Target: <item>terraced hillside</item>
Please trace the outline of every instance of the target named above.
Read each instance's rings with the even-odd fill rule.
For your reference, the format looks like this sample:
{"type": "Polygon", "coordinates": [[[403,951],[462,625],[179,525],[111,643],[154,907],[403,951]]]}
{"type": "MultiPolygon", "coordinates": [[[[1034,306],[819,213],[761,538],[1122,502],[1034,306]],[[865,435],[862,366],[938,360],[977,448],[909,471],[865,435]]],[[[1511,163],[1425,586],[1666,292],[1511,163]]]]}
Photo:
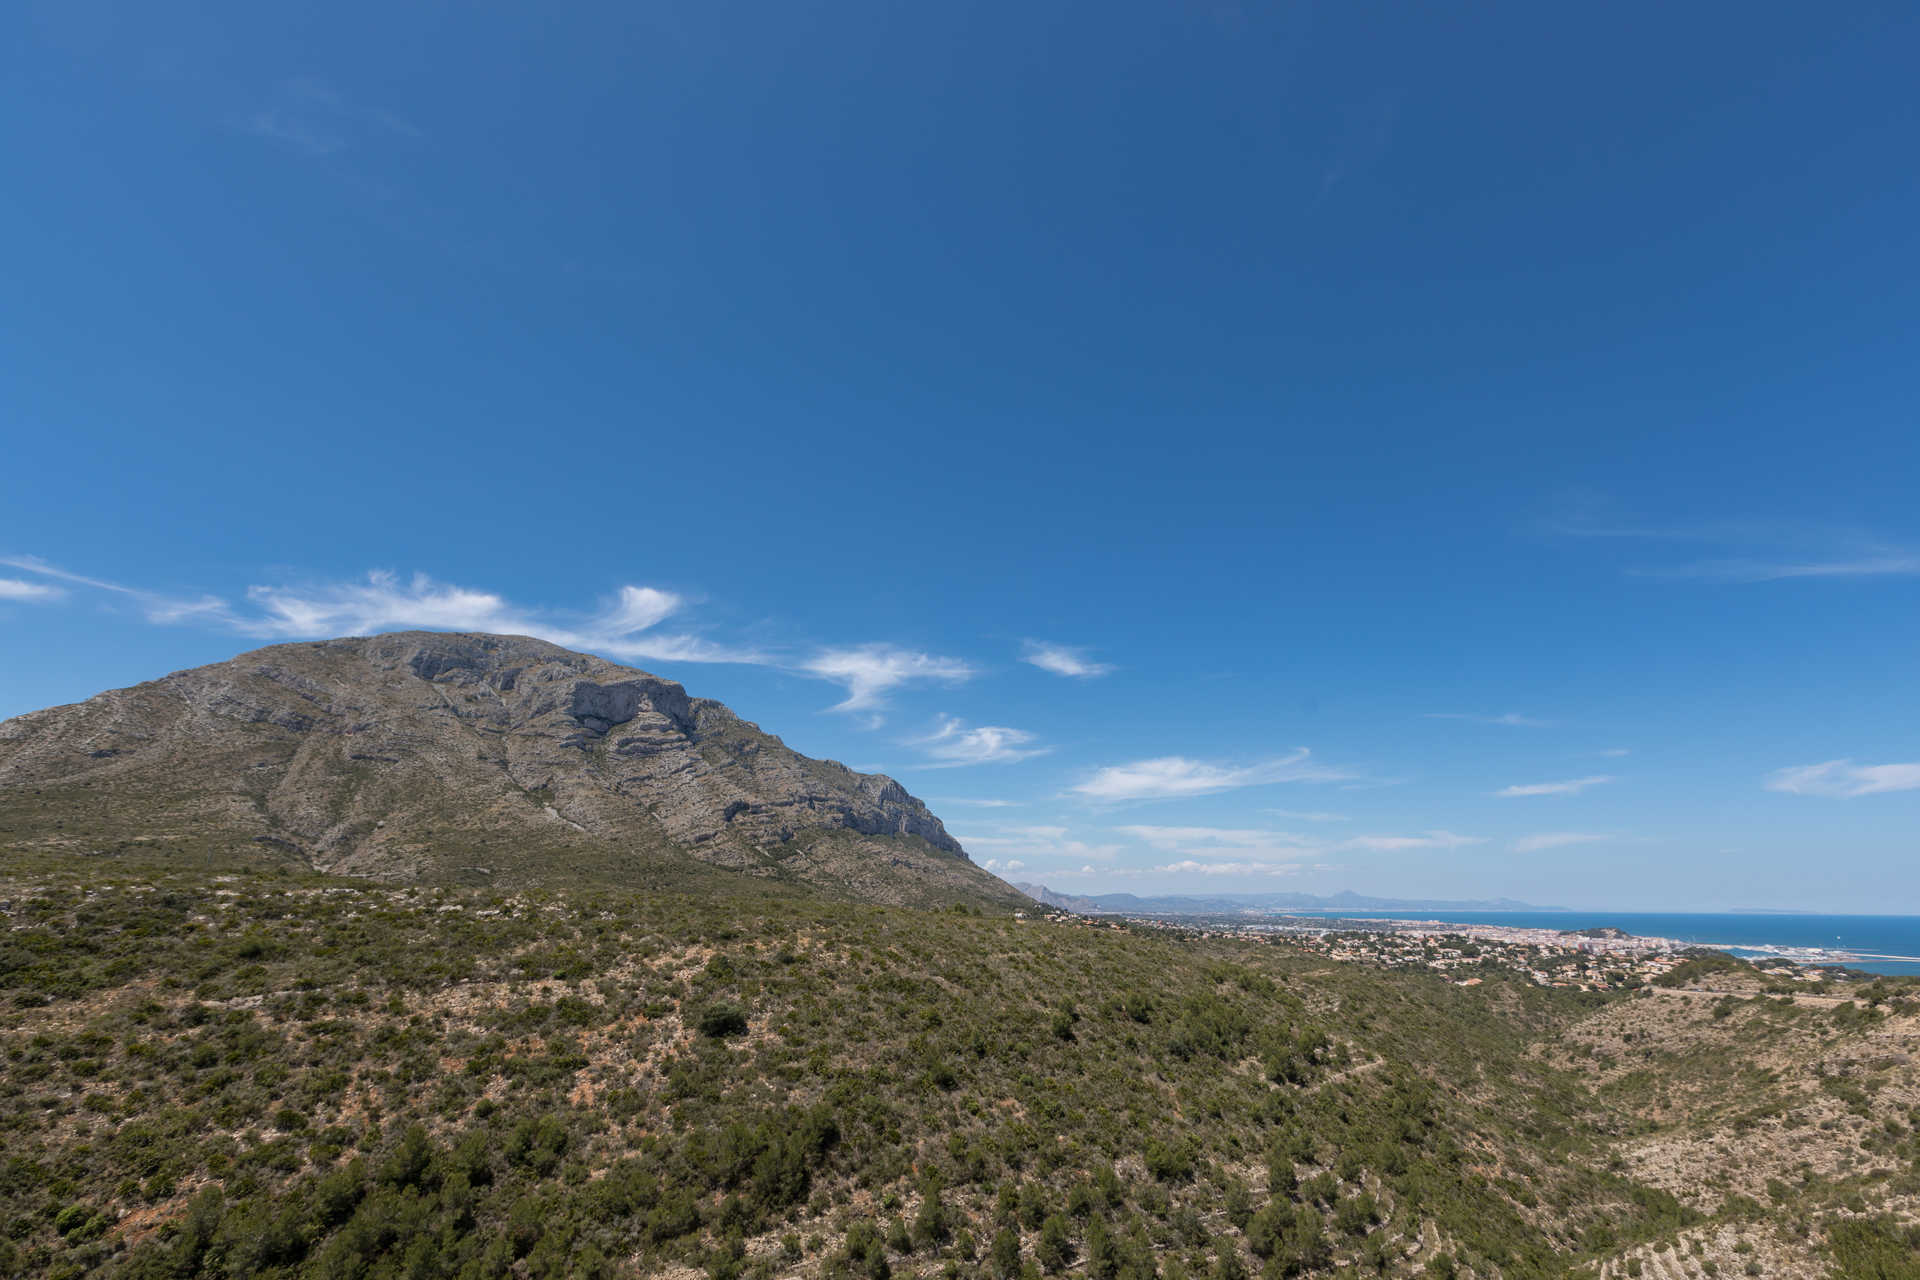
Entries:
{"type": "Polygon", "coordinates": [[[1737,962],[1716,959],[1677,970],[1673,982],[1615,1002],[1574,1024],[1539,1053],[1576,1073],[1597,1098],[1631,1122],[1613,1144],[1613,1159],[1635,1179],[1668,1191],[1702,1219],[1697,1226],[1622,1252],[1603,1268],[1602,1276],[1825,1275],[1835,1249],[1848,1264],[1838,1275],[1920,1275],[1920,1138],[1920,1005],[1911,982],[1855,982],[1843,994],[1809,992],[1737,962]],[[1871,1265],[1876,1255],[1895,1260],[1892,1271],[1871,1265]]]}

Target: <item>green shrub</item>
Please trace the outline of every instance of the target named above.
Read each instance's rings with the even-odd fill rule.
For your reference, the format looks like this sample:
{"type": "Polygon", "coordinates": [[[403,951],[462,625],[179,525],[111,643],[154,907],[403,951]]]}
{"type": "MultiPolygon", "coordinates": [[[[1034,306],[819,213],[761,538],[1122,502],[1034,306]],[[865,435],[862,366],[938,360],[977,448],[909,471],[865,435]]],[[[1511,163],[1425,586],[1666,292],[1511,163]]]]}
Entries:
{"type": "Polygon", "coordinates": [[[992,1275],[1001,1280],[1017,1280],[1021,1272],[1021,1248],[1019,1236],[1009,1227],[1002,1227],[996,1234],[990,1249],[989,1264],[992,1275]]]}
{"type": "Polygon", "coordinates": [[[1075,1254],[1070,1228],[1067,1219],[1057,1213],[1048,1216],[1041,1225],[1039,1238],[1035,1250],[1036,1257],[1042,1267],[1050,1273],[1062,1272],[1072,1261],[1075,1254]]]}
{"type": "Polygon", "coordinates": [[[1162,1181],[1186,1181],[1193,1176],[1196,1158],[1191,1141],[1184,1139],[1165,1141],[1150,1137],[1144,1145],[1143,1158],[1148,1174],[1162,1181]]]}
{"type": "Polygon", "coordinates": [[[1853,1218],[1830,1221],[1827,1226],[1829,1246],[1834,1257],[1836,1280],[1920,1280],[1920,1227],[1902,1227],[1888,1215],[1875,1218],[1853,1218]]]}
{"type": "Polygon", "coordinates": [[[748,1029],[748,1021],[744,1012],[737,1005],[722,1001],[709,1005],[700,1013],[696,1025],[699,1032],[707,1037],[722,1038],[744,1034],[748,1029]]]}

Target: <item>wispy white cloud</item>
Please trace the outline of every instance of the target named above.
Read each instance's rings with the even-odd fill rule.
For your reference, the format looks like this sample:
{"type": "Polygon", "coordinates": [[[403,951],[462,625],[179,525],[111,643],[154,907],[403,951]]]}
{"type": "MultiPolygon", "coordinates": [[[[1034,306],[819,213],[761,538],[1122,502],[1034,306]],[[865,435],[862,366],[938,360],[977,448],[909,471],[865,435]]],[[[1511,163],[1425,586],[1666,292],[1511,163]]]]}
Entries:
{"type": "Polygon", "coordinates": [[[938,656],[880,643],[847,648],[826,649],[800,664],[800,671],[841,684],[849,695],[833,710],[872,712],[884,706],[888,695],[898,687],[919,682],[958,683],[974,677],[976,669],[960,659],[938,656]]]}
{"type": "Polygon", "coordinates": [[[1109,674],[1115,669],[1112,665],[1088,659],[1085,648],[1065,646],[1029,640],[1024,643],[1023,661],[1060,676],[1080,678],[1095,678],[1109,674]]]}
{"type": "Polygon", "coordinates": [[[242,124],[243,131],[255,137],[286,145],[310,156],[320,157],[330,155],[345,148],[348,142],[341,132],[281,108],[264,108],[249,115],[242,124]]]}
{"type": "Polygon", "coordinates": [[[613,602],[594,615],[572,622],[539,616],[515,606],[497,594],[440,583],[420,574],[404,584],[390,573],[373,573],[362,583],[304,588],[250,588],[248,595],[261,616],[239,621],[237,629],[253,635],[295,637],[369,633],[402,627],[525,634],[622,659],[785,666],[842,685],[848,695],[833,710],[875,713],[894,689],[917,681],[960,681],[971,677],[975,670],[965,662],[879,643],[822,650],[795,663],[759,650],[719,644],[691,634],[658,633],[657,625],[685,610],[686,600],[673,592],[631,585],[622,587],[613,602]]]}
{"type": "Polygon", "coordinates": [[[1613,775],[1596,775],[1580,778],[1531,784],[1516,784],[1501,789],[1493,794],[1505,798],[1576,794],[1593,787],[1617,780],[1613,775]]]}
{"type": "Polygon", "coordinates": [[[1021,825],[1000,823],[992,826],[995,835],[971,837],[975,842],[987,846],[1011,847],[1016,845],[1024,847],[1055,843],[1065,840],[1070,829],[1060,825],[1035,824],[1021,825]]]}
{"type": "Polygon", "coordinates": [[[1600,751],[1599,754],[1604,757],[1616,758],[1625,757],[1631,754],[1630,749],[1624,748],[1611,748],[1600,751]]]}
{"type": "Polygon", "coordinates": [[[1423,718],[1463,721],[1491,725],[1514,727],[1549,727],[1553,722],[1513,712],[1500,714],[1444,713],[1427,713],[1423,718]]]}
{"type": "Polygon", "coordinates": [[[71,572],[32,556],[0,557],[0,565],[22,570],[56,582],[105,592],[134,602],[148,620],[157,623],[171,623],[192,619],[222,621],[230,616],[224,601],[210,595],[193,598],[177,597],[136,588],[71,572]]]}
{"type": "Polygon", "coordinates": [[[300,76],[284,82],[280,90],[287,98],[319,110],[362,123],[372,129],[417,141],[426,138],[426,132],[413,122],[395,112],[351,99],[335,85],[317,76],[300,76]]]}
{"type": "MultiPolygon", "coordinates": [[[[967,662],[878,643],[823,649],[803,658],[710,640],[686,630],[664,631],[661,624],[684,615],[689,602],[677,592],[626,584],[596,611],[582,614],[531,609],[511,602],[496,592],[442,582],[420,573],[406,580],[388,571],[374,571],[361,580],[249,587],[243,606],[209,595],[185,599],[68,571],[33,557],[0,557],[0,563],[58,583],[101,591],[132,602],[150,622],[193,622],[260,639],[310,639],[408,629],[470,631],[525,635],[627,661],[726,663],[773,666],[840,684],[848,694],[835,710],[876,713],[893,690],[917,682],[959,682],[976,674],[967,662]]],[[[983,730],[956,730],[947,745],[957,764],[965,751],[985,751],[994,737],[1001,752],[1023,749],[1010,735],[1023,732],[990,726],[983,730]]]]}
{"type": "Polygon", "coordinates": [[[1247,787],[1288,782],[1346,781],[1358,776],[1350,772],[1311,763],[1309,749],[1300,748],[1285,756],[1246,765],[1223,765],[1176,756],[1162,757],[1102,768],[1070,790],[1076,795],[1099,802],[1119,802],[1201,796],[1247,787]]]}
{"type": "Polygon", "coordinates": [[[1873,765],[1856,765],[1849,758],[1779,769],[1765,783],[1766,789],[1797,795],[1842,798],[1920,789],[1920,762],[1873,765]]]}
{"type": "Polygon", "coordinates": [[[1548,832],[1525,836],[1515,840],[1511,846],[1513,852],[1530,853],[1563,847],[1604,842],[1615,838],[1605,833],[1573,832],[1548,832]]]}
{"type": "Polygon", "coordinates": [[[1099,866],[1088,863],[1076,867],[1070,866],[1049,868],[1035,872],[1036,878],[1043,876],[1048,881],[1097,877],[1103,882],[1118,878],[1131,877],[1143,874],[1140,870],[1105,865],[1099,866]]]}
{"type": "MultiPolygon", "coordinates": [[[[262,638],[300,638],[366,634],[396,628],[408,628],[529,634],[539,625],[495,593],[440,583],[421,573],[404,582],[391,572],[375,571],[359,582],[305,586],[252,586],[246,594],[260,613],[237,620],[236,629],[262,638]]],[[[653,620],[672,612],[674,603],[666,603],[653,620]]]]}
{"type": "Polygon", "coordinates": [[[1049,824],[1020,825],[1012,824],[988,824],[984,832],[954,835],[968,851],[984,851],[1002,859],[1015,856],[1075,862],[1110,862],[1122,852],[1123,846],[1112,842],[1096,842],[1073,837],[1069,827],[1049,824]]]}
{"type": "Polygon", "coordinates": [[[1297,862],[1273,862],[1253,860],[1222,861],[1216,862],[1185,859],[1151,868],[1154,872],[1177,874],[1192,874],[1206,876],[1274,876],[1295,875],[1307,869],[1297,862]]]}
{"type": "Polygon", "coordinates": [[[1166,849],[1187,849],[1199,846],[1234,848],[1261,848],[1277,846],[1313,847],[1315,842],[1294,834],[1257,829],[1225,828],[1205,826],[1126,825],[1115,827],[1116,831],[1155,847],[1166,849]]]}
{"type": "Polygon", "coordinates": [[[594,621],[594,626],[603,633],[612,636],[627,635],[653,627],[681,610],[684,604],[683,598],[673,593],[649,587],[629,586],[621,587],[615,603],[594,621]]]}
{"type": "MultiPolygon", "coordinates": [[[[1284,832],[1254,829],[1184,826],[1135,825],[1115,827],[1116,832],[1167,854],[1177,855],[1186,866],[1229,864],[1243,866],[1277,867],[1283,864],[1296,864],[1317,854],[1324,846],[1324,842],[1284,832]]],[[[1160,867],[1159,870],[1173,870],[1177,867],[1160,867]]]]}
{"type": "Polygon", "coordinates": [[[1027,864],[1023,860],[1015,859],[1001,860],[990,858],[980,864],[985,870],[997,872],[1017,872],[1025,869],[1027,864]]]}
{"type": "Polygon", "coordinates": [[[1920,550],[1888,540],[1859,527],[1796,521],[1722,521],[1669,525],[1606,517],[1589,503],[1569,517],[1548,523],[1548,531],[1566,536],[1721,549],[1728,553],[1695,558],[1669,565],[1633,567],[1626,572],[1639,577],[1731,583],[1751,583],[1810,578],[1860,578],[1920,575],[1920,550]]]}
{"type": "Polygon", "coordinates": [[[1046,753],[1050,748],[1033,746],[1034,735],[1027,731],[1001,726],[981,726],[969,728],[959,718],[945,717],[935,733],[912,744],[921,748],[933,760],[919,767],[938,768],[1016,762],[1046,753]]]}
{"type": "Polygon", "coordinates": [[[1321,811],[1301,811],[1273,808],[1268,808],[1261,811],[1275,816],[1292,820],[1319,823],[1345,822],[1351,820],[1350,815],[1321,811]]]}
{"type": "Polygon", "coordinates": [[[369,634],[398,629],[448,630],[527,635],[625,660],[768,664],[773,660],[761,652],[717,644],[690,634],[659,633],[653,629],[686,606],[682,596],[651,587],[625,586],[597,613],[574,620],[552,619],[514,605],[496,593],[439,582],[421,573],[405,581],[390,572],[375,571],[359,582],[303,586],[251,587],[246,594],[257,612],[232,619],[233,629],[255,637],[290,639],[369,634]]]}
{"type": "Polygon", "coordinates": [[[1115,832],[1159,850],[1180,855],[1186,864],[1255,866],[1271,870],[1319,864],[1311,860],[1341,851],[1400,852],[1429,849],[1450,849],[1484,843],[1484,838],[1435,829],[1407,835],[1393,834],[1362,835],[1337,840],[1294,833],[1257,829],[1178,826],[1132,825],[1112,828],[1115,832]]]}
{"type": "Polygon", "coordinates": [[[0,601],[37,603],[50,602],[64,598],[66,591],[53,585],[16,579],[0,578],[0,601]]]}
{"type": "Polygon", "coordinates": [[[238,121],[240,132],[316,157],[325,157],[379,137],[417,141],[426,137],[423,130],[397,113],[356,102],[327,81],[311,76],[282,81],[267,102],[238,121]]]}
{"type": "Polygon", "coordinates": [[[1853,558],[1791,562],[1744,558],[1699,561],[1680,566],[1631,570],[1636,576],[1732,583],[1752,583],[1811,578],[1860,578],[1920,575],[1920,555],[1901,553],[1862,554],[1853,558]]]}
{"type": "Polygon", "coordinates": [[[1384,835],[1357,836],[1344,841],[1335,847],[1376,852],[1398,852],[1425,849],[1449,849],[1484,843],[1484,838],[1462,835],[1444,830],[1433,830],[1410,836],[1384,835]]]}
{"type": "Polygon", "coordinates": [[[1022,802],[996,798],[929,797],[927,802],[947,806],[982,808],[1002,808],[1019,807],[1022,802]]]}

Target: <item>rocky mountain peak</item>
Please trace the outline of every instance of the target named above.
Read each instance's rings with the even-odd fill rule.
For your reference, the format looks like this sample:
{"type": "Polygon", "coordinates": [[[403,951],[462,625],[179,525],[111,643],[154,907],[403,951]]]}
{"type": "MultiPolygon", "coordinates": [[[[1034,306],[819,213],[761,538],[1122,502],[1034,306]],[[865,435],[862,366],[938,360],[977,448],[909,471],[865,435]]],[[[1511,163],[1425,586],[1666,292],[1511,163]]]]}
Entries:
{"type": "Polygon", "coordinates": [[[452,873],[544,880],[555,870],[635,856],[682,856],[731,871],[816,885],[847,896],[913,899],[971,895],[1018,901],[1018,893],[973,865],[939,819],[895,780],[800,755],[716,701],[692,697],[675,681],[526,636],[406,632],[276,646],[0,724],[0,839],[77,843],[213,841],[265,844],[319,869],[395,878],[452,873]],[[91,796],[92,812],[68,812],[61,799],[91,796]],[[140,796],[141,822],[122,809],[140,796]]]}

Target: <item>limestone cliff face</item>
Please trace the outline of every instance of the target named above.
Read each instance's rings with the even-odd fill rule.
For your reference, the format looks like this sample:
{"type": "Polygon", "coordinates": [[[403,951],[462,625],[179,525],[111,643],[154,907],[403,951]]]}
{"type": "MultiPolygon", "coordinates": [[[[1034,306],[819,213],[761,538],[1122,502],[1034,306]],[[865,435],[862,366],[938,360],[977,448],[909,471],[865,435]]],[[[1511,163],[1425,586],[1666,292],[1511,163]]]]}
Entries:
{"type": "Polygon", "coordinates": [[[714,701],[691,697],[675,682],[530,638],[414,632],[278,646],[0,723],[0,846],[109,848],[251,843],[323,870],[397,878],[451,874],[529,881],[585,875],[617,882],[623,861],[687,856],[709,865],[881,901],[1025,900],[971,862],[937,817],[892,779],[805,757],[714,701]]]}

